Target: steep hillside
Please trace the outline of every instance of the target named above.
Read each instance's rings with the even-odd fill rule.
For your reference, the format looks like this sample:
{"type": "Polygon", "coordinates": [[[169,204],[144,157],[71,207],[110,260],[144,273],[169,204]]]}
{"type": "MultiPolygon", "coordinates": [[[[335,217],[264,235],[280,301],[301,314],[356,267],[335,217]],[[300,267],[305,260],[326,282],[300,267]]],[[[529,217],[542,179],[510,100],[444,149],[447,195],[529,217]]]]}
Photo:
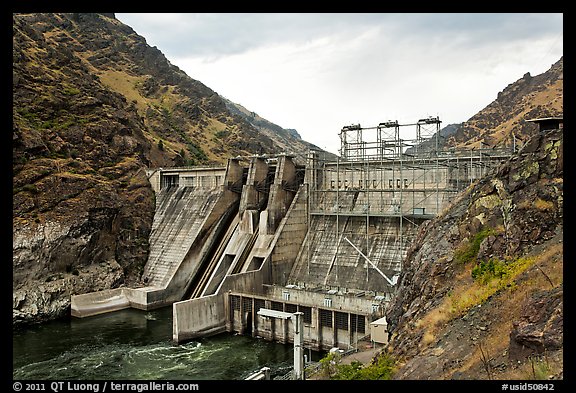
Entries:
{"type": "Polygon", "coordinates": [[[424,224],[407,255],[395,297],[387,310],[387,319],[393,332],[386,351],[399,361],[395,379],[563,379],[563,130],[535,134],[519,153],[493,172],[467,189],[439,217],[424,224]]]}
{"type": "MultiPolygon", "coordinates": [[[[247,109],[241,105],[230,101],[224,98],[226,105],[230,112],[239,116],[247,121],[261,133],[273,140],[278,148],[278,152],[305,152],[309,150],[322,151],[319,147],[303,140],[296,130],[292,129],[285,129],[261,117],[256,113],[247,109]]],[[[296,162],[303,165],[305,162],[304,155],[295,157],[296,162]]],[[[329,152],[324,153],[335,159],[337,157],[329,152]]]]}
{"type": "Polygon", "coordinates": [[[386,351],[399,361],[395,379],[563,379],[563,130],[542,133],[530,119],[563,115],[563,57],[546,72],[535,77],[526,74],[499,93],[495,101],[451,132],[442,134],[444,146],[483,147],[511,146],[514,136],[521,151],[492,173],[463,192],[441,216],[423,225],[406,258],[395,297],[387,311],[387,319],[392,330],[390,344],[386,351]]]}
{"type": "Polygon", "coordinates": [[[516,144],[520,146],[536,133],[538,129],[534,123],[527,121],[530,119],[553,116],[563,116],[563,56],[546,72],[536,76],[532,76],[528,73],[518,80],[508,85],[503,91],[499,92],[496,99],[486,107],[462,124],[458,130],[444,140],[445,146],[480,147],[481,141],[484,147],[495,147],[510,146],[513,142],[513,133],[516,140],[516,144]]]}
{"type": "Polygon", "coordinates": [[[191,78],[169,62],[157,48],[147,45],[145,39],[114,18],[114,14],[76,14],[34,13],[13,15],[13,312],[15,323],[39,321],[65,315],[71,294],[99,290],[130,282],[137,286],[148,251],[148,240],[155,207],[154,196],[145,174],[145,167],[222,164],[232,156],[280,152],[309,147],[298,135],[281,135],[281,144],[271,130],[263,132],[227,107],[226,101],[205,85],[191,78]]]}

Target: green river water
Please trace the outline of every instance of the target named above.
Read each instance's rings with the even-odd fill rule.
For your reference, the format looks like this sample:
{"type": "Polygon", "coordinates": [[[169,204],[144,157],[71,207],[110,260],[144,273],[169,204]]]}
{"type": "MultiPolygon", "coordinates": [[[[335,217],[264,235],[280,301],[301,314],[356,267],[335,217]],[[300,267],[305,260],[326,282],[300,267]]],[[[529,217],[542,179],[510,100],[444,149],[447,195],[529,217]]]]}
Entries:
{"type": "MultiPolygon", "coordinates": [[[[241,380],[263,367],[270,367],[272,378],[290,373],[293,365],[293,344],[282,344],[251,337],[226,333],[191,341],[178,345],[172,339],[172,306],[152,311],[129,309],[87,318],[55,321],[28,328],[13,330],[13,380],[241,380]]],[[[314,353],[309,353],[313,360],[319,356],[314,353]]]]}

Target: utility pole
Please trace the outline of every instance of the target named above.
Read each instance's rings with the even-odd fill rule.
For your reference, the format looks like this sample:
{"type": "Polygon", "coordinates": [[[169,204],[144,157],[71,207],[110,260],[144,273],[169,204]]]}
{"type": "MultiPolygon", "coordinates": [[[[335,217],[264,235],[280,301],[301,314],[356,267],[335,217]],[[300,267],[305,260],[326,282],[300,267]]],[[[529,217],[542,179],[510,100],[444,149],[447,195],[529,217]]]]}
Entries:
{"type": "Polygon", "coordinates": [[[294,379],[299,380],[305,380],[304,375],[303,336],[303,312],[297,312],[292,315],[292,320],[294,324],[294,379]]]}
{"type": "Polygon", "coordinates": [[[289,313],[270,309],[260,308],[257,314],[266,318],[277,318],[285,320],[292,319],[294,326],[294,362],[293,379],[298,380],[305,380],[304,371],[303,336],[303,312],[289,313]]]}

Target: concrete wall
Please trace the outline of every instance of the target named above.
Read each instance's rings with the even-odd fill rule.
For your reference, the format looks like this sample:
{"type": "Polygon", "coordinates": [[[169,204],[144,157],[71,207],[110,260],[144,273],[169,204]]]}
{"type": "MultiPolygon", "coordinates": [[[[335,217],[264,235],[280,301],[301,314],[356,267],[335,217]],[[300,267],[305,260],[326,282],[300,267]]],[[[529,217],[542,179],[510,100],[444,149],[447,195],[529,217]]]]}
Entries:
{"type": "Polygon", "coordinates": [[[426,215],[428,219],[440,214],[442,210],[455,196],[457,192],[485,174],[498,160],[485,157],[483,161],[478,154],[471,161],[465,157],[458,160],[440,160],[437,164],[436,160],[404,160],[401,167],[400,162],[377,161],[326,163],[320,167],[317,163],[314,169],[307,168],[307,177],[312,180],[310,192],[312,211],[328,214],[344,213],[353,214],[388,215],[426,215]]]}
{"type": "Polygon", "coordinates": [[[371,314],[375,317],[383,316],[385,304],[391,299],[391,295],[385,296],[376,292],[344,291],[322,290],[312,290],[312,288],[307,288],[295,286],[291,287],[285,287],[274,285],[263,285],[264,293],[268,299],[273,299],[279,301],[313,307],[324,307],[328,309],[345,310],[352,313],[371,314]]]}
{"type": "Polygon", "coordinates": [[[231,331],[226,327],[230,324],[229,311],[225,306],[225,302],[232,288],[238,288],[240,291],[258,294],[263,292],[263,282],[270,271],[266,265],[261,270],[226,276],[216,294],[193,299],[189,299],[174,303],[173,332],[173,339],[178,343],[201,336],[208,336],[226,331],[231,331]]]}
{"type": "MultiPolygon", "coordinates": [[[[150,251],[147,263],[142,277],[149,285],[162,287],[167,285],[181,262],[185,257],[193,243],[205,228],[213,223],[208,220],[211,211],[216,209],[221,215],[237,197],[223,186],[225,182],[225,177],[230,178],[225,168],[171,168],[154,172],[155,184],[159,182],[162,187],[162,178],[166,176],[178,177],[177,186],[165,187],[156,192],[156,209],[150,239],[150,251]]],[[[235,178],[235,180],[241,179],[241,175],[235,178]]]]}
{"type": "Polygon", "coordinates": [[[155,194],[159,192],[160,190],[160,169],[148,169],[147,171],[146,169],[146,174],[150,183],[151,187],[155,194]]]}
{"type": "Polygon", "coordinates": [[[277,239],[270,255],[270,260],[272,272],[271,281],[280,285],[285,285],[287,282],[299,251],[303,244],[308,228],[308,216],[307,211],[308,207],[307,200],[307,185],[302,185],[295,197],[285,217],[283,224],[279,229],[277,239]]]}
{"type": "Polygon", "coordinates": [[[488,150],[483,153],[472,150],[469,155],[457,155],[439,157],[437,162],[435,158],[425,159],[412,159],[406,156],[401,160],[372,160],[352,162],[345,161],[329,162],[320,165],[311,158],[308,162],[307,172],[312,165],[317,173],[313,176],[308,177],[315,180],[312,184],[318,189],[344,189],[348,188],[367,189],[391,189],[395,188],[422,189],[433,189],[437,187],[441,189],[456,188],[461,189],[481,177],[492,167],[496,166],[508,156],[502,152],[488,150]]]}
{"type": "Polygon", "coordinates": [[[254,157],[251,160],[248,172],[246,184],[243,186],[240,206],[239,210],[241,214],[246,210],[257,210],[263,205],[265,197],[267,199],[267,194],[258,191],[257,187],[262,185],[263,186],[267,178],[269,169],[267,162],[264,158],[254,157]]]}
{"type": "Polygon", "coordinates": [[[270,274],[270,270],[268,264],[264,264],[259,270],[236,274],[227,276],[220,287],[217,293],[224,293],[231,290],[258,294],[263,292],[263,287],[266,282],[270,282],[269,276],[270,274]]]}
{"type": "Polygon", "coordinates": [[[393,289],[384,277],[357,252],[344,238],[348,239],[390,279],[399,272],[402,259],[418,229],[419,220],[403,220],[401,231],[399,218],[379,217],[372,217],[367,221],[365,217],[312,216],[309,231],[301,247],[287,283],[312,288],[317,287],[390,293],[393,289]]]}
{"type": "Polygon", "coordinates": [[[146,310],[171,304],[182,299],[192,281],[201,271],[205,257],[218,241],[222,230],[226,227],[228,218],[234,216],[238,209],[239,194],[230,190],[231,186],[242,182],[244,170],[236,159],[230,159],[226,168],[179,168],[148,170],[147,175],[153,188],[157,193],[156,197],[157,205],[150,240],[151,245],[149,257],[143,273],[143,278],[149,286],[144,288],[124,288],[87,294],[79,296],[71,296],[72,315],[80,317],[132,307],[146,310]],[[163,188],[163,184],[171,184],[174,186],[163,188]],[[183,180],[180,186],[180,176],[183,180]]]}
{"type": "Polygon", "coordinates": [[[190,187],[205,188],[212,188],[220,186],[224,184],[224,179],[226,175],[227,167],[174,167],[172,168],[157,168],[145,170],[148,178],[154,192],[157,193],[168,184],[190,187]]]}
{"type": "Polygon", "coordinates": [[[415,191],[407,190],[390,192],[386,191],[372,190],[368,191],[362,190],[347,189],[341,191],[331,190],[319,191],[311,190],[311,213],[316,214],[327,214],[385,216],[397,216],[401,214],[409,216],[419,216],[431,218],[440,213],[454,197],[457,193],[453,191],[432,190],[424,191],[415,191]]]}
{"type": "Polygon", "coordinates": [[[254,210],[244,210],[244,213],[238,213],[235,219],[238,223],[234,228],[229,228],[226,237],[220,240],[219,251],[211,256],[214,266],[210,271],[203,274],[210,274],[204,288],[201,293],[203,295],[216,293],[226,275],[230,275],[240,272],[243,267],[247,262],[248,256],[251,252],[255,241],[259,238],[258,227],[258,213],[254,210]]]}
{"type": "Polygon", "coordinates": [[[130,302],[130,307],[145,310],[152,309],[148,307],[149,301],[148,299],[150,292],[154,288],[144,287],[142,288],[134,288],[136,289],[128,288],[122,288],[124,294],[130,302]]]}
{"type": "Polygon", "coordinates": [[[179,176],[179,185],[186,187],[193,187],[196,189],[211,189],[220,187],[224,184],[225,172],[225,168],[206,168],[202,169],[197,169],[194,171],[181,172],[179,176]]]}
{"type": "Polygon", "coordinates": [[[226,322],[227,316],[224,304],[224,297],[220,294],[198,298],[173,303],[173,341],[179,343],[199,337],[214,335],[225,331],[226,322]]]}
{"type": "Polygon", "coordinates": [[[448,168],[442,168],[438,170],[409,170],[401,173],[379,168],[370,171],[360,168],[347,170],[343,168],[339,173],[331,170],[325,170],[322,183],[316,188],[311,190],[311,204],[314,212],[320,212],[330,214],[343,213],[378,215],[397,215],[401,213],[407,215],[420,215],[424,214],[434,216],[440,213],[442,209],[456,193],[455,187],[448,183],[448,168]]]}
{"type": "Polygon", "coordinates": [[[209,189],[197,189],[190,187],[182,187],[178,186],[161,190],[156,197],[157,205],[150,237],[150,251],[143,275],[143,280],[152,286],[165,286],[168,282],[194,242],[202,229],[206,226],[206,219],[223,196],[223,191],[217,188],[209,189]]]}
{"type": "Polygon", "coordinates": [[[72,296],[71,299],[71,315],[75,317],[86,317],[128,308],[135,308],[145,310],[149,309],[149,295],[154,292],[154,288],[147,287],[134,289],[122,287],[112,289],[72,296]]]}
{"type": "MultiPolygon", "coordinates": [[[[145,278],[150,276],[149,285],[163,288],[162,291],[151,291],[148,296],[149,307],[157,307],[170,304],[182,299],[192,281],[201,273],[208,257],[238,209],[239,195],[229,189],[228,185],[242,181],[242,169],[237,160],[229,160],[225,175],[222,179],[222,184],[209,188],[177,187],[174,193],[186,195],[183,199],[183,203],[173,203],[164,208],[159,208],[159,214],[155,218],[159,229],[151,233],[151,252],[143,276],[145,278]],[[153,274],[156,270],[160,274],[153,274]]],[[[213,179],[217,174],[222,174],[220,170],[207,169],[193,172],[197,178],[213,179]]],[[[164,192],[171,192],[170,188],[164,192]]]]}
{"type": "Polygon", "coordinates": [[[75,317],[84,317],[124,309],[130,307],[130,302],[122,288],[118,288],[114,289],[78,295],[73,295],[71,298],[71,315],[75,317]]]}
{"type": "Polygon", "coordinates": [[[291,158],[282,155],[278,160],[274,181],[270,188],[270,192],[268,202],[266,220],[267,218],[266,234],[274,234],[280,223],[286,214],[296,193],[286,189],[285,185],[295,182],[296,168],[291,158]]]}
{"type": "MultiPolygon", "coordinates": [[[[157,278],[148,280],[148,287],[134,289],[122,288],[124,299],[121,307],[113,294],[100,293],[90,294],[80,302],[75,301],[82,310],[76,311],[74,316],[83,316],[94,312],[89,310],[95,307],[102,309],[106,308],[110,311],[130,307],[147,310],[165,306],[182,299],[191,282],[201,271],[204,261],[214,243],[218,241],[218,235],[226,229],[227,217],[236,214],[238,195],[228,191],[218,191],[218,194],[210,193],[208,198],[209,202],[209,208],[205,208],[205,215],[199,214],[195,216],[198,220],[179,218],[172,222],[168,220],[161,223],[169,229],[175,232],[180,236],[173,236],[157,234],[157,242],[152,242],[150,256],[146,266],[144,276],[157,278]],[[107,297],[108,306],[99,305],[107,297]],[[184,230],[187,224],[195,230],[184,230]],[[175,248],[176,252],[170,252],[171,248],[175,248]],[[159,249],[159,252],[152,252],[159,249]]],[[[181,207],[177,211],[177,215],[186,214],[186,209],[181,207]]],[[[183,187],[177,187],[177,189],[163,191],[176,192],[183,187]]],[[[190,198],[189,203],[198,199],[190,198]]]]}
{"type": "Polygon", "coordinates": [[[227,190],[220,198],[203,223],[202,229],[194,239],[186,254],[169,280],[164,292],[163,299],[158,299],[168,304],[182,299],[190,284],[197,275],[203,274],[203,270],[206,260],[211,257],[210,250],[217,245],[221,235],[227,228],[228,222],[236,213],[238,199],[238,195],[227,190]]]}
{"type": "MultiPolygon", "coordinates": [[[[255,257],[260,258],[262,262],[252,270],[243,269],[240,273],[226,275],[215,292],[213,288],[216,284],[212,282],[207,285],[213,297],[222,294],[226,294],[231,291],[255,294],[263,293],[265,283],[270,283],[274,279],[272,275],[287,277],[292,267],[301,241],[304,237],[306,232],[306,224],[300,221],[305,218],[306,204],[305,186],[302,186],[293,200],[292,205],[278,227],[277,233],[273,235],[257,233],[258,237],[246,259],[246,267],[250,267],[255,257]]],[[[212,320],[212,325],[205,321],[191,321],[175,324],[173,334],[176,341],[180,341],[191,337],[199,331],[218,331],[225,325],[218,325],[219,320],[212,320]]],[[[222,266],[223,260],[229,256],[234,259],[227,264],[233,270],[235,261],[246,246],[253,228],[250,226],[243,231],[237,229],[226,247],[219,265],[222,266]]],[[[179,310],[197,304],[192,300],[179,302],[179,308],[174,310],[175,315],[179,310]]],[[[250,210],[246,210],[243,215],[251,217],[248,222],[252,223],[253,218],[250,210]]],[[[177,318],[181,320],[188,317],[182,315],[177,318]]],[[[221,275],[214,275],[219,280],[221,275]]],[[[227,330],[233,329],[228,325],[227,330]]],[[[230,315],[227,310],[225,315],[230,315]]]]}
{"type": "Polygon", "coordinates": [[[245,293],[231,292],[227,294],[226,307],[226,313],[229,317],[226,327],[227,331],[262,337],[268,340],[286,343],[293,342],[294,330],[292,321],[264,317],[256,314],[260,308],[265,308],[292,313],[298,311],[304,312],[304,345],[315,350],[326,350],[336,346],[345,349],[354,347],[357,341],[370,335],[369,322],[377,319],[383,316],[385,301],[373,298],[360,299],[350,295],[329,295],[332,302],[329,307],[324,301],[326,294],[316,294],[301,290],[271,286],[265,286],[266,292],[264,296],[245,293]]]}
{"type": "Polygon", "coordinates": [[[444,189],[448,187],[448,167],[441,167],[437,169],[416,169],[406,168],[401,171],[398,167],[364,166],[359,163],[356,167],[340,165],[336,167],[333,165],[327,166],[322,184],[320,185],[321,189],[346,189],[350,188],[363,189],[435,189],[438,184],[439,188],[444,189]]]}

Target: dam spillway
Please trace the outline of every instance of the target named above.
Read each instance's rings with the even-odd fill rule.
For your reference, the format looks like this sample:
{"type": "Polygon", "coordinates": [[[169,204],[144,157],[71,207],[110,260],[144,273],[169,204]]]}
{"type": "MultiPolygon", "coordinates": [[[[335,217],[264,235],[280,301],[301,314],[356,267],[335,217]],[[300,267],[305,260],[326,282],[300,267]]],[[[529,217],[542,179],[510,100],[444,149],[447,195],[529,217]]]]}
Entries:
{"type": "Polygon", "coordinates": [[[391,122],[367,129],[357,126],[343,127],[341,157],[326,159],[312,150],[304,157],[284,154],[230,158],[225,168],[170,168],[149,170],[149,178],[157,196],[157,207],[150,239],[150,254],[142,276],[148,286],[141,288],[118,288],[105,293],[79,295],[72,297],[72,315],[80,317],[127,307],[146,309],[173,304],[173,340],[179,342],[227,331],[253,335],[281,342],[292,342],[292,321],[264,317],[256,313],[262,308],[291,313],[302,312],[305,330],[304,345],[311,349],[349,348],[370,334],[370,324],[381,319],[393,292],[406,252],[422,223],[438,215],[461,191],[511,154],[507,149],[439,150],[437,142],[424,136],[426,127],[433,127],[438,136],[439,120],[429,118],[418,122],[414,140],[399,136],[399,124],[391,122]],[[369,131],[378,133],[374,144],[362,141],[369,131]]]}
{"type": "Polygon", "coordinates": [[[166,187],[157,194],[156,218],[150,236],[151,247],[148,259],[143,275],[143,280],[151,286],[163,286],[190,249],[194,240],[197,236],[203,221],[209,211],[214,207],[219,193],[215,188],[203,189],[197,189],[190,187],[166,187]]]}

